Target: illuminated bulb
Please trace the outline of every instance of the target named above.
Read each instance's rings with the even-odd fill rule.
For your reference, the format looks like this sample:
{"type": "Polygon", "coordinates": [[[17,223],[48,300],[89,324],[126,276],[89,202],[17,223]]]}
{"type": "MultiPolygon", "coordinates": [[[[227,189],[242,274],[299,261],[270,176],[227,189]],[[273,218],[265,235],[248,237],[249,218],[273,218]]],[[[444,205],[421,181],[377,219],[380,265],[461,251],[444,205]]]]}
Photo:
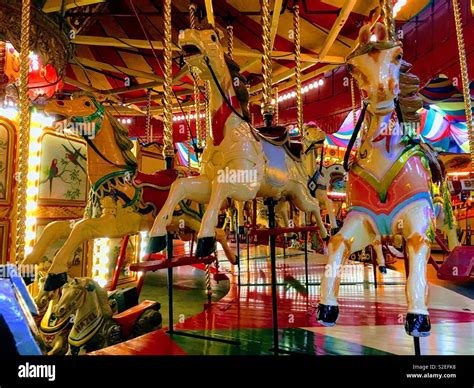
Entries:
{"type": "Polygon", "coordinates": [[[325,85],[324,84],[324,80],[322,79],[321,79],[318,81],[318,85],[321,86],[325,85]]]}
{"type": "Polygon", "coordinates": [[[296,95],[297,95],[295,91],[294,91],[292,92],[291,93],[291,97],[296,97],[296,95]]]}
{"type": "Polygon", "coordinates": [[[26,210],[30,212],[32,212],[36,210],[38,206],[36,201],[29,201],[26,206],[26,210]]]}
{"type": "Polygon", "coordinates": [[[27,175],[27,180],[30,182],[34,182],[38,180],[39,178],[39,172],[35,171],[29,171],[27,175]]]}
{"type": "Polygon", "coordinates": [[[29,157],[28,162],[30,167],[35,167],[39,165],[40,163],[40,157],[35,155],[29,157]]]}
{"type": "MultiPolygon", "coordinates": [[[[376,35],[374,34],[372,34],[370,38],[371,43],[372,42],[376,42],[377,40],[376,35]]],[[[395,8],[394,11],[395,13],[395,8]]]]}
{"type": "Polygon", "coordinates": [[[31,142],[30,145],[29,149],[30,153],[36,153],[40,151],[41,147],[40,143],[38,142],[31,142]]]}
{"type": "Polygon", "coordinates": [[[34,225],[35,227],[36,221],[36,217],[27,217],[25,223],[27,227],[32,228],[34,225]]]}
{"type": "Polygon", "coordinates": [[[31,185],[27,190],[27,196],[32,197],[36,196],[38,193],[38,189],[36,185],[31,185]]]}
{"type": "Polygon", "coordinates": [[[34,240],[36,236],[34,231],[32,230],[27,230],[25,235],[25,239],[28,241],[30,241],[34,240]]]}
{"type": "Polygon", "coordinates": [[[37,138],[41,136],[42,132],[42,128],[40,127],[35,126],[30,129],[30,136],[33,138],[37,138]]]}
{"type": "Polygon", "coordinates": [[[310,83],[308,86],[309,90],[313,89],[314,87],[313,83],[310,83]]]}

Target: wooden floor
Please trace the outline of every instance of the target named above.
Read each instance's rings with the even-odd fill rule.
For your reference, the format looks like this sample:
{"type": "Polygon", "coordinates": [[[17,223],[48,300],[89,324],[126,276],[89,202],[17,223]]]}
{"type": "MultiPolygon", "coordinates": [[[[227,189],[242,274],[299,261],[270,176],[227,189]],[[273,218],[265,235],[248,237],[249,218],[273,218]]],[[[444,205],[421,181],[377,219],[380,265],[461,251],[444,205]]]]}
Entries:
{"type": "MultiPolygon", "coordinates": [[[[340,316],[336,326],[327,329],[315,322],[314,309],[319,297],[319,286],[325,258],[314,253],[309,254],[309,269],[307,280],[304,269],[304,255],[294,250],[287,250],[284,258],[280,249],[277,262],[278,306],[278,319],[281,347],[310,354],[356,355],[414,354],[413,338],[406,335],[403,325],[406,309],[404,273],[389,269],[386,275],[377,275],[379,283],[375,288],[372,267],[357,263],[351,263],[345,267],[342,275],[340,291],[340,316]]],[[[172,355],[225,355],[272,354],[272,311],[269,261],[264,249],[250,248],[250,260],[246,259],[245,245],[242,250],[239,287],[238,269],[221,263],[231,280],[227,295],[207,308],[196,306],[196,298],[191,298],[193,304],[188,311],[175,311],[175,329],[193,333],[241,341],[238,345],[167,334],[165,329],[95,352],[95,354],[172,355]]],[[[474,300],[436,283],[430,283],[429,305],[432,328],[432,335],[420,340],[422,354],[437,355],[461,355],[474,354],[474,300]]],[[[194,277],[202,279],[202,271],[187,269],[194,277]]],[[[162,277],[162,284],[165,288],[166,278],[162,277]]],[[[186,310],[182,302],[179,309],[186,310]]],[[[159,300],[165,306],[167,300],[159,300]]]]}

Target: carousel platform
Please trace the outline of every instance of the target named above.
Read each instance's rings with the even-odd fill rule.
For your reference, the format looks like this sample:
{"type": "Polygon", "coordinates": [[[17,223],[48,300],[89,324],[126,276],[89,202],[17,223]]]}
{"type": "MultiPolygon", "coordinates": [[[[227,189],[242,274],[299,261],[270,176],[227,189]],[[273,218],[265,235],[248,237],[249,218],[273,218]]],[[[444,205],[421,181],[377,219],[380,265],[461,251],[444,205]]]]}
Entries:
{"type": "MultiPolygon", "coordinates": [[[[403,319],[406,313],[405,274],[396,268],[402,268],[403,264],[391,268],[385,276],[377,274],[379,284],[375,287],[372,268],[361,263],[351,262],[345,267],[342,275],[340,293],[340,316],[336,327],[326,328],[315,322],[314,309],[319,297],[319,285],[323,269],[323,256],[310,252],[309,260],[310,264],[307,279],[304,270],[304,258],[301,252],[289,249],[284,257],[280,252],[277,263],[278,307],[278,318],[281,348],[301,353],[321,355],[382,355],[387,354],[414,355],[413,338],[406,335],[403,325],[403,319]]],[[[250,260],[246,259],[244,245],[240,273],[240,286],[236,268],[232,268],[235,275],[230,275],[230,265],[221,264],[230,277],[230,282],[224,282],[220,284],[211,304],[207,303],[203,272],[193,267],[182,267],[175,277],[175,297],[182,301],[175,309],[175,330],[230,340],[238,340],[240,345],[167,334],[167,328],[92,353],[102,355],[248,355],[272,354],[272,311],[269,261],[265,256],[265,252],[257,252],[252,246],[250,260]],[[191,292],[195,297],[185,298],[191,292]]],[[[472,295],[465,295],[449,289],[444,282],[436,279],[436,274],[430,272],[430,314],[433,330],[429,337],[420,339],[421,353],[428,355],[459,355],[474,354],[474,306],[472,295]]],[[[163,309],[166,309],[166,271],[158,271],[152,281],[153,287],[147,287],[148,278],[145,282],[144,291],[148,299],[153,292],[159,293],[163,309]]]]}

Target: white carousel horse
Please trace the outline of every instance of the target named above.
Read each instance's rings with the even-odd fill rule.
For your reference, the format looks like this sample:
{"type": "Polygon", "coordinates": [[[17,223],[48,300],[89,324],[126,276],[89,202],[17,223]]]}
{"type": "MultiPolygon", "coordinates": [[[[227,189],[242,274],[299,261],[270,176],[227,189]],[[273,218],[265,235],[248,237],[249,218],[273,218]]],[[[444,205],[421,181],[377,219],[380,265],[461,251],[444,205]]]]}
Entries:
{"type": "Polygon", "coordinates": [[[339,312],[337,302],[341,266],[350,254],[369,245],[379,245],[382,237],[391,239],[395,235],[403,235],[409,263],[409,273],[406,289],[408,308],[405,324],[406,331],[410,336],[428,336],[431,328],[426,301],[428,288],[426,274],[427,264],[435,231],[434,209],[431,193],[431,176],[428,157],[419,143],[407,141],[400,123],[402,119],[396,112],[396,99],[399,93],[399,78],[403,52],[400,43],[387,40],[387,29],[381,24],[377,24],[375,34],[378,41],[370,42],[371,33],[367,25],[359,33],[360,46],[348,59],[350,70],[357,81],[368,104],[362,115],[367,114],[365,121],[367,127],[359,149],[349,171],[347,186],[348,213],[341,230],[330,239],[328,249],[329,255],[327,267],[322,279],[321,296],[317,318],[322,325],[331,326],[335,324],[339,312]]]}
{"type": "MultiPolygon", "coordinates": [[[[51,291],[60,287],[66,283],[68,270],[76,249],[86,241],[98,238],[119,238],[127,235],[149,230],[157,213],[165,202],[172,182],[180,175],[186,174],[180,169],[158,171],[153,174],[145,174],[139,171],[136,159],[131,151],[133,144],[128,137],[128,130],[111,115],[98,100],[100,96],[89,94],[75,95],[71,100],[52,100],[46,105],[45,112],[66,119],[71,123],[81,124],[83,130],[86,124],[93,126],[93,130],[80,134],[87,142],[87,169],[91,190],[84,218],[73,221],[56,221],[48,224],[31,252],[21,264],[39,264],[48,248],[56,241],[62,239],[67,240],[55,255],[44,286],[46,291],[51,291]]],[[[201,224],[202,209],[198,204],[182,200],[179,204],[179,211],[174,218],[172,211],[169,224],[184,225],[187,229],[198,231],[201,224]]],[[[221,230],[216,230],[217,239],[223,247],[229,261],[235,264],[235,256],[227,244],[225,233],[221,230]]]]}
{"type": "Polygon", "coordinates": [[[214,229],[217,223],[219,209],[226,197],[238,201],[247,201],[258,197],[278,199],[289,198],[301,211],[314,213],[323,238],[327,236],[320,214],[319,204],[310,194],[306,186],[306,176],[302,160],[290,148],[288,134],[275,128],[267,128],[269,136],[265,137],[248,123],[248,92],[238,72],[238,67],[230,58],[226,58],[217,34],[214,30],[184,30],[179,37],[179,44],[185,54],[187,64],[198,69],[201,79],[210,81],[211,95],[212,128],[209,140],[203,153],[200,175],[176,180],[173,184],[167,201],[156,218],[150,236],[149,252],[156,252],[166,248],[166,227],[171,221],[171,217],[174,207],[185,198],[208,204],[198,236],[196,255],[200,257],[209,255],[214,249],[214,229]],[[237,181],[230,179],[230,175],[242,177],[237,181]]]}

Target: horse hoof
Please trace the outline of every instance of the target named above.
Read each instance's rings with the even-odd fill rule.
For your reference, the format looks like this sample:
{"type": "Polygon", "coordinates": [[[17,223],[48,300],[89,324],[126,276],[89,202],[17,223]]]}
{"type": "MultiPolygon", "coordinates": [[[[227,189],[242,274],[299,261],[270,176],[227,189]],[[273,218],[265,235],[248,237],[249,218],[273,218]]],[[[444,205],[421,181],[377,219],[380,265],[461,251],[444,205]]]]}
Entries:
{"type": "Polygon", "coordinates": [[[378,268],[380,273],[382,274],[386,274],[387,272],[387,270],[386,266],[379,266],[378,268]]]}
{"type": "Polygon", "coordinates": [[[215,248],[215,238],[213,237],[205,237],[203,238],[199,238],[197,243],[196,256],[197,257],[205,257],[209,256],[214,252],[215,248]]]}
{"type": "Polygon", "coordinates": [[[337,228],[332,228],[331,231],[331,235],[334,235],[338,233],[341,228],[339,227],[335,227],[337,228]]]}
{"type": "Polygon", "coordinates": [[[166,234],[162,236],[155,236],[150,238],[146,249],[146,253],[151,254],[160,252],[166,248],[167,244],[166,234]]]}
{"type": "Polygon", "coordinates": [[[323,241],[327,243],[329,240],[331,236],[328,234],[327,235],[325,238],[322,238],[323,241]]]}
{"type": "Polygon", "coordinates": [[[318,305],[317,314],[317,322],[323,325],[323,326],[330,327],[334,326],[336,323],[337,317],[338,319],[339,310],[338,306],[334,306],[328,305],[320,304],[318,305]]]}
{"type": "Polygon", "coordinates": [[[62,272],[64,273],[56,274],[48,274],[44,284],[43,290],[46,291],[53,291],[63,286],[63,285],[67,283],[67,272],[62,272]]]}
{"type": "Polygon", "coordinates": [[[406,317],[405,326],[406,333],[411,336],[416,337],[425,337],[430,335],[431,326],[430,321],[429,315],[417,314],[412,313],[408,313],[406,317]]]}
{"type": "Polygon", "coordinates": [[[245,234],[245,226],[239,226],[238,234],[241,236],[244,236],[245,234]]]}

